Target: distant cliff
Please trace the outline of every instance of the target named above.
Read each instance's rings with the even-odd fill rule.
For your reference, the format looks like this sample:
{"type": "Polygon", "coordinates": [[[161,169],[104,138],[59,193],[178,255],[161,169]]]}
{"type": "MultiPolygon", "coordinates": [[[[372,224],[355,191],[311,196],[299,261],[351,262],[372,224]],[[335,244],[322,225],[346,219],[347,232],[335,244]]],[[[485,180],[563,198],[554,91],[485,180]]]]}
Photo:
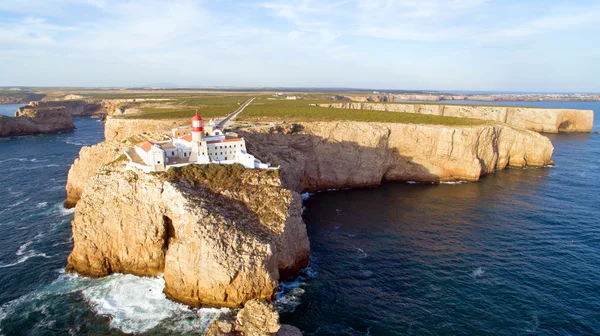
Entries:
{"type": "Polygon", "coordinates": [[[38,108],[57,108],[62,107],[73,117],[88,117],[98,115],[104,113],[104,107],[101,101],[97,100],[69,100],[65,101],[55,101],[35,102],[31,102],[30,105],[21,108],[21,109],[33,107],[38,108]]]}
{"type": "Polygon", "coordinates": [[[298,191],[314,191],[330,189],[376,186],[385,181],[441,182],[446,181],[477,181],[482,176],[507,167],[541,167],[552,163],[553,147],[549,139],[535,132],[517,129],[503,125],[454,126],[384,123],[339,122],[316,122],[294,127],[238,131],[246,140],[249,151],[262,160],[281,166],[283,185],[298,191]],[[293,132],[300,127],[302,132],[293,132]]]}
{"type": "Polygon", "coordinates": [[[20,108],[15,117],[4,116],[0,115],[0,137],[31,135],[53,133],[75,129],[75,126],[69,113],[63,107],[51,108],[20,108]]]}
{"type": "Polygon", "coordinates": [[[8,92],[4,91],[4,92],[0,91],[0,104],[25,104],[43,99],[45,96],[45,94],[38,94],[26,92],[8,92]]]}
{"type": "Polygon", "coordinates": [[[302,206],[299,194],[281,187],[277,171],[246,170],[240,165],[223,166],[213,165],[188,166],[160,175],[125,169],[125,162],[118,161],[103,167],[89,182],[77,206],[72,226],[74,241],[73,251],[68,259],[68,270],[95,277],[116,273],[127,273],[139,275],[164,275],[167,295],[177,301],[194,306],[220,306],[237,307],[252,299],[272,300],[280,279],[288,277],[307,265],[309,253],[308,237],[301,216],[302,206]]]}
{"type": "Polygon", "coordinates": [[[338,108],[372,110],[383,111],[426,114],[453,117],[479,119],[503,122],[513,126],[539,132],[555,133],[564,132],[591,132],[594,115],[592,110],[553,109],[518,107],[509,107],[478,105],[453,105],[412,103],[394,103],[390,104],[378,103],[334,103],[332,104],[320,104],[319,106],[331,108],[338,108]]]}

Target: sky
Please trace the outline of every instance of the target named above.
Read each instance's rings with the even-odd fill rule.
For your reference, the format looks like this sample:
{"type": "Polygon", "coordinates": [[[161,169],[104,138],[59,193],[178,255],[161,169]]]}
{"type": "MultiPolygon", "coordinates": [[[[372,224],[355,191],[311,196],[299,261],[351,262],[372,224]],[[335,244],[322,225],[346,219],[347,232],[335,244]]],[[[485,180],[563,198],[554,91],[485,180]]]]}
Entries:
{"type": "Polygon", "coordinates": [[[600,92],[600,1],[596,0],[316,0],[268,0],[246,1],[220,0],[0,0],[0,86],[60,86],[125,87],[155,85],[273,87],[335,87],[410,90],[460,90],[550,92],[600,92]]]}

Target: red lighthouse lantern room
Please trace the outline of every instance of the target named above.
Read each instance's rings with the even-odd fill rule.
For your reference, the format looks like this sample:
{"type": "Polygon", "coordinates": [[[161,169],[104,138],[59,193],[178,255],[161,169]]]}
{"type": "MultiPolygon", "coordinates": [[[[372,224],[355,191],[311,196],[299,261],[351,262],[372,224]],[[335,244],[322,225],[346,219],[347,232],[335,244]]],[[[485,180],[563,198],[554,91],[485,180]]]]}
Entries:
{"type": "Polygon", "coordinates": [[[203,132],[203,122],[202,118],[198,115],[198,113],[197,111],[195,115],[191,120],[191,131],[194,132],[203,132]]]}

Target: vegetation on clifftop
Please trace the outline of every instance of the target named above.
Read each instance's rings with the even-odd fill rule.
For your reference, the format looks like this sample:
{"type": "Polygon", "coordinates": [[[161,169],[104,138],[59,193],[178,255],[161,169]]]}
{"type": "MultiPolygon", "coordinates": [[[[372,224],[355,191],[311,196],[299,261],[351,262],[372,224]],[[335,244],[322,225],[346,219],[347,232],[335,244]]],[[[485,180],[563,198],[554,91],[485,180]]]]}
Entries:
{"type": "Polygon", "coordinates": [[[267,170],[247,169],[242,165],[237,163],[229,165],[207,164],[192,164],[181,167],[173,167],[168,169],[165,176],[168,181],[175,182],[186,181],[194,187],[199,186],[205,186],[215,191],[222,190],[236,190],[240,188],[243,183],[245,174],[254,174],[259,173],[261,177],[270,178],[278,178],[279,174],[278,170],[267,170]]]}
{"type": "Polygon", "coordinates": [[[486,124],[491,122],[477,119],[458,118],[410,113],[348,109],[319,107],[313,105],[324,101],[289,100],[266,100],[262,99],[256,101],[250,105],[238,116],[238,120],[257,121],[282,121],[291,122],[314,121],[353,121],[395,123],[424,124],[457,125],[459,126],[476,125],[486,124]]]}

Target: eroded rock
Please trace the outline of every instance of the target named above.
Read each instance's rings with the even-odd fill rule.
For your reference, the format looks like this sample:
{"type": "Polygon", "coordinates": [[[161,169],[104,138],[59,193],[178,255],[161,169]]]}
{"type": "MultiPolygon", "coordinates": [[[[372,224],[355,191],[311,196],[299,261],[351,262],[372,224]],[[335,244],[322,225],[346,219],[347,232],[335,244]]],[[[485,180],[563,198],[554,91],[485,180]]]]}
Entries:
{"type": "Polygon", "coordinates": [[[309,253],[308,237],[301,216],[301,199],[299,194],[281,187],[277,173],[257,170],[246,170],[239,166],[196,165],[183,167],[181,175],[167,177],[127,169],[122,161],[104,167],[88,183],[77,206],[73,224],[74,248],[68,259],[68,270],[95,277],[116,273],[128,273],[138,275],[157,275],[164,273],[166,295],[175,300],[193,306],[219,306],[236,307],[251,299],[271,300],[282,274],[294,273],[307,265],[309,253]]]}

